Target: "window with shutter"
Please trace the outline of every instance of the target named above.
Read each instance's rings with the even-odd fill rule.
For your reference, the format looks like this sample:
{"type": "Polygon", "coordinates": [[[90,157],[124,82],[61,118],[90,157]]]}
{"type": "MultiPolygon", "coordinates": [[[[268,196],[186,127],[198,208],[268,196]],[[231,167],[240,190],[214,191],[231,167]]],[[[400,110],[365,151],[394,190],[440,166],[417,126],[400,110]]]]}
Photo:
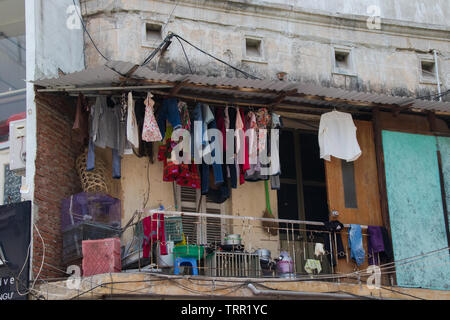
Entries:
{"type": "MultiPolygon", "coordinates": [[[[189,244],[200,244],[213,243],[220,244],[224,236],[224,231],[223,222],[220,218],[198,217],[183,216],[182,220],[183,224],[183,230],[186,240],[189,244]]],[[[224,204],[218,204],[213,202],[206,196],[201,197],[201,193],[199,189],[195,189],[187,187],[177,186],[176,187],[177,201],[179,205],[179,210],[183,212],[196,212],[216,214],[222,214],[224,211],[224,204]]]]}

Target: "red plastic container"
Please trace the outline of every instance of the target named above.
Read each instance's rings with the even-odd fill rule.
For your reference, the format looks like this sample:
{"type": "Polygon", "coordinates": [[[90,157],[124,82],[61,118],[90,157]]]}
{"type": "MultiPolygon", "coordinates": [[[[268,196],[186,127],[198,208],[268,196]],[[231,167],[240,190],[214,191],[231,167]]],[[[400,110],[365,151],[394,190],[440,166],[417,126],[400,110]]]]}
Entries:
{"type": "Polygon", "coordinates": [[[98,274],[121,272],[121,257],[120,238],[107,238],[109,239],[91,240],[86,240],[82,241],[82,245],[83,261],[82,259],[83,276],[90,276],[98,274]]]}

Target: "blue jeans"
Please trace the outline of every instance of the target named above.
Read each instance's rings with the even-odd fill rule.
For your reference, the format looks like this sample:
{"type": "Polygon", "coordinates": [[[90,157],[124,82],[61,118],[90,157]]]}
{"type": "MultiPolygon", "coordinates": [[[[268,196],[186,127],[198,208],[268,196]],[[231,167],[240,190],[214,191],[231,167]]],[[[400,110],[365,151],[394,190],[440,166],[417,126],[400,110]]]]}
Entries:
{"type": "MultiPolygon", "coordinates": [[[[202,168],[202,173],[201,177],[202,181],[202,194],[207,194],[209,191],[209,167],[212,166],[214,175],[215,185],[216,185],[220,184],[224,182],[223,173],[223,169],[222,164],[217,164],[215,161],[214,163],[210,165],[206,164],[203,161],[202,168]]],[[[215,121],[212,121],[209,126],[210,129],[216,129],[216,125],[215,121]]],[[[215,150],[211,151],[211,156],[214,157],[215,155],[215,150]]]]}
{"type": "Polygon", "coordinates": [[[192,124],[191,133],[192,157],[195,158],[196,153],[199,158],[201,157],[201,153],[203,146],[207,143],[203,139],[205,131],[203,122],[202,109],[202,104],[198,103],[194,109],[191,115],[191,126],[192,124]],[[202,128],[197,128],[198,132],[195,132],[196,125],[198,125],[202,128]]]}
{"type": "Polygon", "coordinates": [[[358,266],[359,266],[364,263],[365,259],[365,251],[363,245],[362,239],[361,226],[356,224],[351,224],[350,227],[348,238],[348,244],[351,249],[351,258],[353,258],[356,262],[358,266]]]}
{"type": "MultiPolygon", "coordinates": [[[[117,149],[112,149],[112,177],[115,179],[120,179],[121,177],[121,158],[117,149]]],[[[95,169],[95,146],[91,138],[89,142],[87,161],[86,171],[91,171],[95,169]]]]}
{"type": "Polygon", "coordinates": [[[209,190],[209,181],[210,169],[211,165],[213,167],[213,171],[215,183],[215,185],[218,185],[224,182],[222,169],[222,165],[218,164],[209,165],[204,163],[201,166],[202,173],[201,174],[201,194],[203,195],[208,194],[209,190]]]}
{"type": "Polygon", "coordinates": [[[161,109],[158,114],[157,123],[164,140],[166,129],[166,121],[168,120],[172,126],[174,130],[175,130],[181,127],[181,123],[179,111],[178,106],[178,102],[176,98],[163,99],[163,103],[161,109]]]}

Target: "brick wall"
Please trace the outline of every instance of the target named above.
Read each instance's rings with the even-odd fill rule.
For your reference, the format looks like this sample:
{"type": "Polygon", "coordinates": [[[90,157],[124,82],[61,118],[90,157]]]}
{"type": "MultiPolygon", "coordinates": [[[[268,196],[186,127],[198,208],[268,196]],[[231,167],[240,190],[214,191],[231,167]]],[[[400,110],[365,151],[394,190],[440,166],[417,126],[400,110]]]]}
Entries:
{"type": "MultiPolygon", "coordinates": [[[[65,270],[62,264],[62,240],[60,216],[61,199],[82,191],[78,176],[75,167],[76,157],[83,151],[83,146],[78,142],[72,140],[72,127],[74,119],[77,99],[53,95],[40,95],[36,98],[37,118],[37,145],[34,201],[38,207],[37,216],[35,221],[45,242],[45,263],[40,278],[62,277],[63,273],[53,267],[65,270]]],[[[37,232],[33,232],[33,259],[32,263],[33,277],[37,274],[42,262],[42,242],[37,232]]]]}

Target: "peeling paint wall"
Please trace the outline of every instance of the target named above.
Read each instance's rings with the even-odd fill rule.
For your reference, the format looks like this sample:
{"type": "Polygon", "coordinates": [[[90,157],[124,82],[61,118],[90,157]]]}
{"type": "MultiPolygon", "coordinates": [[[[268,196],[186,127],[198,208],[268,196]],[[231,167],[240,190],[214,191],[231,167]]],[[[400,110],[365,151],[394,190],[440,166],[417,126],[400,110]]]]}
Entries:
{"type": "MultiPolygon", "coordinates": [[[[440,150],[442,164],[442,168],[444,177],[444,181],[446,194],[446,199],[447,211],[450,212],[450,138],[448,137],[438,137],[439,150],[440,150]]],[[[449,229],[450,227],[450,221],[449,222],[449,229]]],[[[450,220],[450,216],[449,215],[449,220],[450,220]]]]}
{"type": "Polygon", "coordinates": [[[434,254],[428,253],[448,246],[444,220],[436,148],[436,137],[388,131],[382,131],[389,210],[392,238],[396,267],[397,282],[401,286],[450,290],[450,256],[447,249],[434,254]],[[413,262],[407,258],[416,257],[413,262]]]}
{"type": "MultiPolygon", "coordinates": [[[[445,11],[449,4],[442,0],[425,9],[421,0],[396,3],[374,2],[381,6],[382,30],[368,30],[366,8],[372,1],[291,1],[287,0],[261,1],[167,0],[81,0],[81,8],[89,31],[100,51],[109,59],[142,63],[145,59],[169,32],[175,32],[206,51],[246,71],[266,79],[276,79],[276,74],[281,71],[287,72],[288,80],[306,82],[355,90],[404,95],[425,95],[436,92],[436,85],[432,82],[422,84],[419,71],[421,54],[430,57],[429,49],[438,49],[442,91],[450,87],[450,81],[446,81],[450,68],[449,29],[443,30],[435,24],[446,24],[447,18],[437,11],[436,6],[445,11]],[[334,47],[350,49],[350,61],[353,65],[353,76],[346,75],[334,72],[334,47]],[[262,40],[262,57],[257,60],[245,55],[245,37],[252,37],[262,40]],[[159,24],[165,26],[160,39],[145,40],[145,23],[159,24]]],[[[133,156],[125,156],[122,162],[122,175],[123,223],[127,222],[136,209],[141,209],[148,184],[146,179],[147,161],[133,156]]],[[[225,211],[230,214],[241,215],[262,216],[265,206],[263,183],[247,183],[232,192],[232,197],[227,202],[225,211]]],[[[194,73],[214,76],[237,77],[243,76],[185,44],[186,52],[194,73]]],[[[172,185],[162,182],[162,163],[154,163],[149,166],[150,186],[150,199],[147,207],[152,208],[162,205],[173,206],[172,185]]],[[[178,41],[174,40],[162,58],[155,57],[149,67],[160,72],[189,73],[188,64],[178,41]]],[[[275,257],[279,249],[278,237],[270,237],[258,228],[248,232],[245,226],[237,226],[233,232],[242,234],[246,245],[254,249],[269,248],[275,257]]],[[[87,67],[102,64],[104,60],[96,51],[89,39],[85,38],[87,67]]],[[[277,201],[276,192],[271,191],[272,209],[277,217],[277,201]]],[[[124,238],[128,240],[131,235],[128,231],[124,238]]]]}
{"type": "MultiPolygon", "coordinates": [[[[342,14],[336,12],[363,14],[362,9],[367,1],[360,5],[352,4],[343,6],[341,11],[332,6],[325,8],[324,1],[305,1],[282,1],[293,5],[280,4],[275,1],[244,1],[180,0],[177,5],[172,1],[105,0],[100,2],[87,0],[81,2],[84,16],[88,23],[88,29],[102,52],[110,59],[141,63],[162,40],[143,41],[145,22],[165,25],[163,37],[170,31],[177,33],[208,52],[236,66],[263,78],[275,79],[278,72],[283,71],[288,73],[288,79],[362,91],[378,92],[401,95],[424,95],[436,92],[435,80],[423,81],[420,74],[420,58],[432,58],[431,49],[439,51],[439,69],[444,91],[450,87],[450,49],[448,41],[450,30],[438,25],[443,19],[431,19],[438,14],[434,8],[439,5],[442,11],[449,5],[445,3],[436,3],[415,17],[414,13],[423,7],[423,1],[411,1],[403,7],[396,5],[394,17],[402,20],[382,20],[381,30],[368,30],[366,16],[342,14]],[[354,66],[351,76],[334,72],[334,47],[350,49],[350,59],[354,66]],[[262,57],[257,59],[245,56],[245,37],[256,37],[262,40],[262,57]],[[413,22],[404,22],[401,15],[412,18],[413,22]],[[311,10],[317,7],[326,11],[311,10]]],[[[194,73],[230,77],[242,75],[184,44],[194,73]]],[[[189,69],[180,44],[175,39],[162,59],[155,58],[150,67],[162,72],[188,73],[189,69]]],[[[86,54],[88,66],[105,63],[86,38],[86,54]]],[[[382,12],[391,12],[392,8],[388,7],[382,12]]]]}

